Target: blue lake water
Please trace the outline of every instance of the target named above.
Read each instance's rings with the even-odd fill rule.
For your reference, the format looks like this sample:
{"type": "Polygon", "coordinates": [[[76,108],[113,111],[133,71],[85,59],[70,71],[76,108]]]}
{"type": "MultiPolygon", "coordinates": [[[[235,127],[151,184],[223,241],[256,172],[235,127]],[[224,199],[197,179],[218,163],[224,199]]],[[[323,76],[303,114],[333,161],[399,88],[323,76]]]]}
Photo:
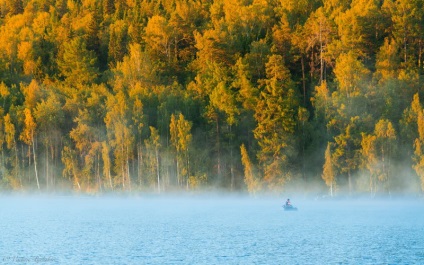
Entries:
{"type": "Polygon", "coordinates": [[[189,197],[106,197],[31,196],[27,197],[3,196],[0,200],[0,264],[424,264],[424,200],[384,200],[322,201],[290,199],[300,209],[296,212],[283,211],[281,207],[284,199],[269,198],[263,199],[197,196],[189,197]]]}

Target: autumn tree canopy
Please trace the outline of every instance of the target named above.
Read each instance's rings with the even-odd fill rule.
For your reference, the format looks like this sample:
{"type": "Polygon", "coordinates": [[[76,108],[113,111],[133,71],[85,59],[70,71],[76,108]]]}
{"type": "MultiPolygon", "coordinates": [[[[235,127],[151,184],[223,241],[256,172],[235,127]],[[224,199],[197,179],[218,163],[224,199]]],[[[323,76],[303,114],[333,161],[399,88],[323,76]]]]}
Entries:
{"type": "Polygon", "coordinates": [[[422,104],[424,64],[424,2],[403,0],[365,1],[361,0],[285,1],[255,0],[250,1],[232,0],[113,1],[109,0],[77,1],[0,0],[0,190],[74,190],[84,192],[185,190],[210,187],[251,192],[278,192],[294,186],[308,193],[312,185],[318,185],[322,194],[365,193],[421,192],[424,187],[424,117],[422,104]]]}

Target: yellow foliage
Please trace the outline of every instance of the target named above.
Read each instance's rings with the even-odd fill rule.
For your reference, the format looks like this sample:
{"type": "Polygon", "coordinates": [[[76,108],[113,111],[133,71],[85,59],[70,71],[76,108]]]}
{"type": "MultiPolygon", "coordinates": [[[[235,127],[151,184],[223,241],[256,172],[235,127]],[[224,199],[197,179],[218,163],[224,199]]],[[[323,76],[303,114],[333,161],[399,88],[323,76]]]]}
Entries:
{"type": "Polygon", "coordinates": [[[24,128],[20,136],[20,139],[29,145],[33,145],[34,143],[34,135],[36,127],[36,124],[33,117],[30,109],[26,108],[24,111],[25,117],[24,124],[24,128]]]}
{"type": "Polygon", "coordinates": [[[325,162],[323,166],[323,168],[322,179],[325,181],[326,185],[332,189],[336,182],[335,176],[336,177],[331,154],[330,143],[327,143],[327,147],[325,153],[325,162]]]}
{"type": "Polygon", "coordinates": [[[205,174],[203,174],[199,176],[190,176],[188,179],[188,184],[190,189],[195,189],[199,188],[203,185],[207,183],[207,175],[205,174]]]}
{"type": "Polygon", "coordinates": [[[251,162],[244,144],[242,144],[240,148],[241,154],[241,161],[244,167],[244,181],[247,187],[249,193],[254,194],[259,191],[260,186],[259,183],[258,179],[254,176],[253,166],[251,162]]]}
{"type": "Polygon", "coordinates": [[[339,86],[340,91],[348,97],[359,95],[361,87],[361,82],[365,81],[368,74],[369,74],[369,70],[365,68],[363,64],[357,59],[357,55],[350,50],[348,53],[340,55],[336,62],[336,66],[334,70],[339,86]]]}
{"type": "Polygon", "coordinates": [[[74,31],[87,31],[88,27],[94,18],[93,17],[92,13],[87,13],[86,15],[80,18],[72,20],[72,27],[74,31]]]}

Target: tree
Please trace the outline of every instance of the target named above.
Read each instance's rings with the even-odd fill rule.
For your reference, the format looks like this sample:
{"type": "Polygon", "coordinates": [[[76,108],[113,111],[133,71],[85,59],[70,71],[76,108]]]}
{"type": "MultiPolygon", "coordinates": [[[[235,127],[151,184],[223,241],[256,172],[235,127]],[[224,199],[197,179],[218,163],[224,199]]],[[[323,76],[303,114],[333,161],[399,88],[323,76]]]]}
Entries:
{"type": "Polygon", "coordinates": [[[398,53],[399,48],[397,43],[394,39],[390,38],[385,38],[384,42],[379,51],[377,55],[376,66],[376,70],[375,75],[377,75],[380,82],[383,82],[392,78],[396,78],[400,69],[400,59],[398,53]]]}
{"type": "Polygon", "coordinates": [[[325,153],[325,162],[323,166],[322,179],[323,179],[330,190],[330,196],[333,197],[334,191],[336,184],[336,176],[335,171],[333,165],[331,150],[331,144],[327,142],[327,147],[325,153]]]}
{"type": "Polygon", "coordinates": [[[387,10],[393,23],[393,29],[392,33],[399,44],[402,44],[403,56],[403,61],[406,65],[410,64],[421,66],[422,62],[424,31],[424,16],[421,11],[423,7],[423,4],[421,0],[415,0],[411,1],[405,0],[386,0],[383,5],[383,9],[387,10]]]}
{"type": "Polygon", "coordinates": [[[160,83],[158,76],[159,71],[158,67],[150,57],[148,53],[143,51],[140,44],[132,43],[129,46],[129,54],[124,57],[122,62],[117,62],[115,71],[117,78],[117,82],[120,77],[123,83],[131,88],[135,88],[137,86],[141,86],[146,87],[158,84],[160,83]]]}
{"type": "MultiPolygon", "coordinates": [[[[229,162],[230,166],[231,184],[231,190],[234,185],[234,163],[233,154],[235,147],[233,144],[234,137],[232,132],[233,126],[237,124],[238,118],[240,114],[239,107],[236,100],[236,92],[233,88],[230,82],[228,77],[223,77],[222,81],[217,84],[214,88],[209,95],[209,105],[210,103],[208,114],[210,118],[215,119],[216,125],[217,142],[218,154],[218,166],[219,168],[218,173],[218,177],[221,178],[221,151],[225,147],[221,148],[220,134],[223,134],[223,136],[228,138],[228,147],[230,155],[229,162]],[[223,133],[220,127],[220,117],[224,113],[226,127],[228,127],[227,132],[223,133]]],[[[221,128],[225,127],[221,125],[221,128]]]]}
{"type": "Polygon", "coordinates": [[[182,185],[182,181],[180,179],[180,161],[179,156],[180,156],[179,152],[180,150],[178,142],[178,130],[177,119],[176,119],[174,114],[172,114],[170,120],[170,126],[169,124],[170,130],[170,140],[171,144],[175,149],[176,153],[176,157],[175,161],[176,165],[177,184],[180,185],[182,185]]]}
{"type": "Polygon", "coordinates": [[[15,126],[12,122],[9,112],[4,118],[4,130],[6,146],[9,151],[10,149],[9,162],[11,166],[11,171],[8,175],[9,182],[13,189],[18,189],[23,187],[22,178],[19,168],[19,160],[18,155],[15,138],[16,131],[15,126]]]}
{"type": "Polygon", "coordinates": [[[4,119],[4,111],[0,106],[0,149],[1,153],[0,162],[0,173],[3,183],[7,183],[7,179],[6,174],[7,176],[6,167],[6,159],[4,147],[5,139],[4,119]]]}
{"type": "Polygon", "coordinates": [[[293,28],[297,24],[304,24],[306,20],[310,15],[311,12],[319,7],[321,1],[311,0],[285,0],[283,1],[279,1],[280,6],[279,7],[288,17],[291,25],[293,28]]]}
{"type": "Polygon", "coordinates": [[[149,155],[148,161],[149,161],[148,165],[152,174],[156,179],[157,189],[159,193],[161,192],[160,169],[160,162],[159,149],[161,146],[160,141],[160,137],[157,129],[151,126],[150,127],[150,138],[145,140],[146,149],[148,150],[148,157],[149,155]]]}
{"type": "Polygon", "coordinates": [[[189,151],[189,147],[192,137],[190,132],[192,124],[184,118],[183,114],[180,113],[178,116],[178,121],[175,117],[173,113],[171,116],[170,129],[171,143],[174,147],[176,151],[177,178],[178,185],[182,185],[185,181],[187,189],[189,187],[190,167],[189,151]]]}
{"type": "Polygon", "coordinates": [[[115,5],[113,0],[102,0],[102,4],[104,15],[110,15],[114,13],[116,9],[115,10],[115,5]]]}
{"type": "Polygon", "coordinates": [[[332,109],[332,100],[330,91],[328,87],[327,82],[324,81],[320,86],[316,86],[314,95],[311,99],[312,105],[314,106],[315,112],[315,118],[321,122],[322,123],[324,123],[330,119],[333,114],[334,116],[334,112],[332,109]]]}
{"type": "Polygon", "coordinates": [[[189,147],[191,142],[192,136],[190,132],[192,126],[190,122],[186,120],[185,119],[184,117],[180,112],[179,117],[177,124],[178,132],[178,148],[181,153],[182,166],[181,168],[182,176],[185,176],[187,188],[189,186],[190,168],[189,147]]]}
{"type": "Polygon", "coordinates": [[[369,190],[371,195],[375,195],[377,188],[376,177],[379,173],[378,172],[378,160],[375,145],[376,137],[377,136],[373,135],[362,134],[361,149],[361,154],[363,158],[363,162],[365,167],[369,172],[369,190]]]}
{"type": "Polygon", "coordinates": [[[413,97],[411,105],[404,110],[402,118],[400,121],[401,128],[400,133],[405,143],[409,143],[411,147],[409,154],[413,153],[413,144],[417,138],[419,138],[418,122],[418,118],[419,114],[422,110],[419,95],[417,92],[413,97]]]}
{"type": "Polygon", "coordinates": [[[111,169],[111,164],[109,152],[109,147],[106,142],[102,142],[102,150],[103,168],[103,173],[107,180],[108,180],[110,189],[111,189],[112,191],[114,186],[112,182],[111,169]]]}
{"type": "Polygon", "coordinates": [[[131,181],[129,161],[133,154],[133,150],[132,147],[135,140],[130,127],[131,117],[129,113],[130,109],[127,103],[127,97],[123,91],[119,91],[116,95],[110,95],[106,103],[108,111],[104,119],[106,126],[109,142],[114,154],[114,170],[121,178],[121,184],[123,189],[131,189],[131,181]]]}
{"type": "MultiPolygon", "coordinates": [[[[239,59],[234,67],[235,77],[232,85],[233,85],[235,89],[238,89],[237,94],[237,101],[241,102],[242,106],[240,109],[240,112],[245,111],[252,111],[255,109],[259,93],[259,89],[256,87],[252,81],[252,75],[255,75],[248,69],[249,65],[242,60],[240,57],[239,59]]],[[[265,76],[260,74],[259,77],[264,78],[265,76]]]]}
{"type": "Polygon", "coordinates": [[[417,121],[418,137],[415,139],[414,144],[414,151],[413,162],[414,160],[413,168],[417,174],[421,181],[421,187],[424,192],[424,115],[423,110],[419,102],[418,94],[414,99],[416,99],[415,102],[419,104],[419,105],[414,106],[418,109],[415,111],[418,111],[417,116],[417,121]]]}
{"type": "Polygon", "coordinates": [[[242,163],[244,167],[244,181],[247,187],[249,193],[254,195],[259,191],[260,187],[259,181],[258,180],[254,173],[253,165],[250,159],[246,148],[244,144],[243,143],[240,147],[242,163]]]}
{"type": "Polygon", "coordinates": [[[59,58],[58,62],[58,66],[64,78],[66,83],[74,86],[91,84],[95,81],[98,75],[98,69],[96,66],[96,57],[93,51],[89,51],[86,46],[86,43],[84,39],[80,37],[75,37],[67,43],[63,43],[63,55],[59,58]]]}
{"type": "Polygon", "coordinates": [[[339,172],[343,174],[347,174],[347,179],[349,191],[350,195],[353,191],[352,172],[358,168],[359,162],[358,151],[360,143],[359,134],[359,118],[357,115],[356,117],[352,117],[342,133],[338,135],[334,138],[335,142],[335,148],[332,155],[335,165],[339,172]]]}
{"type": "Polygon", "coordinates": [[[289,162],[294,156],[295,149],[294,136],[296,121],[298,101],[288,69],[284,66],[282,57],[278,55],[271,55],[266,66],[268,79],[264,80],[264,88],[260,95],[254,116],[257,122],[257,126],[254,130],[254,135],[258,142],[260,149],[258,155],[258,159],[263,168],[264,175],[264,179],[268,184],[270,188],[276,188],[280,187],[290,178],[292,173],[288,168],[289,162]]]}
{"type": "Polygon", "coordinates": [[[7,0],[6,2],[6,6],[8,11],[11,16],[23,13],[24,9],[23,2],[22,0],[7,0]]]}
{"type": "MultiPolygon", "coordinates": [[[[328,51],[330,45],[335,37],[335,27],[334,22],[330,20],[322,7],[321,7],[311,14],[303,27],[298,27],[297,32],[293,36],[292,42],[300,50],[302,63],[302,76],[304,89],[306,89],[305,70],[305,66],[304,57],[309,58],[310,77],[316,77],[318,73],[319,85],[327,79],[327,65],[332,63],[331,60],[331,56],[328,51]]],[[[303,94],[307,94],[305,90],[303,94]]]]}
{"type": "Polygon", "coordinates": [[[357,56],[354,52],[350,51],[348,53],[342,54],[338,57],[334,71],[338,84],[338,89],[344,96],[348,101],[348,102],[352,99],[363,95],[362,89],[364,89],[364,83],[368,76],[369,70],[365,68],[363,64],[357,59],[357,56]]]}
{"type": "Polygon", "coordinates": [[[337,22],[339,39],[333,46],[333,51],[336,56],[340,53],[353,52],[363,58],[372,58],[384,39],[385,35],[385,30],[389,25],[389,21],[387,21],[380,7],[382,2],[378,0],[365,1],[363,0],[353,0],[349,9],[339,14],[335,19],[336,24],[337,22]]]}
{"type": "MultiPolygon", "coordinates": [[[[80,110],[79,116],[75,118],[76,126],[70,131],[69,135],[75,144],[76,154],[78,154],[78,158],[77,162],[72,161],[72,165],[78,165],[78,171],[75,169],[72,170],[79,173],[77,183],[79,189],[91,190],[92,178],[94,174],[93,169],[94,164],[92,160],[93,159],[92,155],[92,149],[96,149],[95,146],[98,141],[99,140],[95,130],[91,125],[87,116],[89,115],[88,111],[84,110],[80,110]]],[[[69,154],[70,159],[74,157],[69,154]]]]}
{"type": "Polygon", "coordinates": [[[177,55],[174,51],[176,48],[174,38],[179,38],[179,36],[173,34],[179,34],[169,23],[165,17],[156,15],[150,18],[148,23],[145,29],[146,32],[144,40],[148,47],[149,52],[151,53],[153,58],[157,58],[159,61],[166,62],[169,64],[177,59],[177,55]]]}
{"type": "Polygon", "coordinates": [[[59,97],[53,92],[51,92],[47,99],[39,102],[34,110],[34,116],[36,119],[38,130],[38,134],[44,146],[45,162],[45,170],[44,172],[46,180],[46,188],[53,187],[56,180],[54,166],[59,158],[60,150],[62,149],[60,145],[61,132],[61,128],[64,122],[65,117],[62,108],[62,104],[59,97]]]}
{"type": "Polygon", "coordinates": [[[145,116],[143,110],[143,104],[140,99],[138,95],[134,94],[135,95],[130,95],[130,99],[132,103],[132,129],[134,137],[135,142],[137,147],[137,176],[140,188],[142,184],[142,170],[143,150],[142,152],[143,146],[143,130],[145,123],[145,116]]]}
{"type": "Polygon", "coordinates": [[[122,20],[118,20],[111,24],[109,28],[110,34],[108,49],[108,63],[114,66],[118,62],[122,61],[127,52],[128,45],[130,41],[128,34],[128,26],[126,22],[122,20]]]}
{"type": "Polygon", "coordinates": [[[396,133],[391,122],[385,119],[380,119],[375,126],[374,133],[370,135],[363,134],[362,144],[362,154],[366,162],[366,167],[370,172],[370,189],[371,195],[377,191],[376,180],[380,181],[380,183],[384,183],[388,192],[390,192],[390,184],[389,182],[392,169],[392,165],[391,162],[394,151],[394,146],[396,137],[396,133]]]}
{"type": "Polygon", "coordinates": [[[27,108],[25,108],[24,113],[25,117],[24,124],[24,128],[20,136],[20,139],[26,143],[27,145],[32,146],[33,159],[34,163],[35,179],[36,177],[37,186],[38,190],[40,190],[40,186],[38,176],[37,163],[35,145],[35,134],[37,125],[34,120],[31,110],[27,108]]]}
{"type": "Polygon", "coordinates": [[[224,122],[230,127],[236,122],[236,117],[239,113],[237,104],[235,91],[232,88],[230,74],[230,70],[225,65],[214,62],[208,62],[208,64],[202,67],[195,79],[195,82],[190,83],[188,87],[199,99],[205,103],[204,112],[203,114],[209,123],[214,125],[212,133],[214,141],[213,142],[213,152],[215,153],[216,161],[216,172],[217,180],[221,185],[223,182],[223,147],[222,140],[223,136],[222,129],[224,122]]]}
{"type": "Polygon", "coordinates": [[[385,119],[381,119],[376,123],[374,132],[376,136],[376,142],[379,153],[379,156],[382,164],[382,168],[383,174],[379,176],[379,180],[384,181],[388,180],[390,173],[391,162],[391,158],[395,150],[394,145],[396,138],[396,132],[392,124],[389,120],[385,119]]]}
{"type": "Polygon", "coordinates": [[[81,173],[80,171],[80,167],[78,164],[77,152],[69,147],[70,146],[64,146],[64,147],[61,153],[61,157],[64,168],[62,173],[65,178],[72,179],[72,181],[74,185],[79,191],[81,190],[80,177],[81,173]]]}

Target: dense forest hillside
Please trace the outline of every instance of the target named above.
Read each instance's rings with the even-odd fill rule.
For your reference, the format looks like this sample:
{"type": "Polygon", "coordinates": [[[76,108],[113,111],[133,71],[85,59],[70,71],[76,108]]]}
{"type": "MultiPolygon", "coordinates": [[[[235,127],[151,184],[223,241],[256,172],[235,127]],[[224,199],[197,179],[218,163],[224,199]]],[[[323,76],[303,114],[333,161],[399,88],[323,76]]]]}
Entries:
{"type": "Polygon", "coordinates": [[[424,187],[424,133],[423,90],[424,0],[131,0],[0,0],[0,187],[4,190],[75,190],[84,192],[188,190],[213,187],[253,193],[283,190],[291,185],[306,190],[317,184],[331,195],[343,192],[378,194],[397,192],[420,192],[424,187]]]}

